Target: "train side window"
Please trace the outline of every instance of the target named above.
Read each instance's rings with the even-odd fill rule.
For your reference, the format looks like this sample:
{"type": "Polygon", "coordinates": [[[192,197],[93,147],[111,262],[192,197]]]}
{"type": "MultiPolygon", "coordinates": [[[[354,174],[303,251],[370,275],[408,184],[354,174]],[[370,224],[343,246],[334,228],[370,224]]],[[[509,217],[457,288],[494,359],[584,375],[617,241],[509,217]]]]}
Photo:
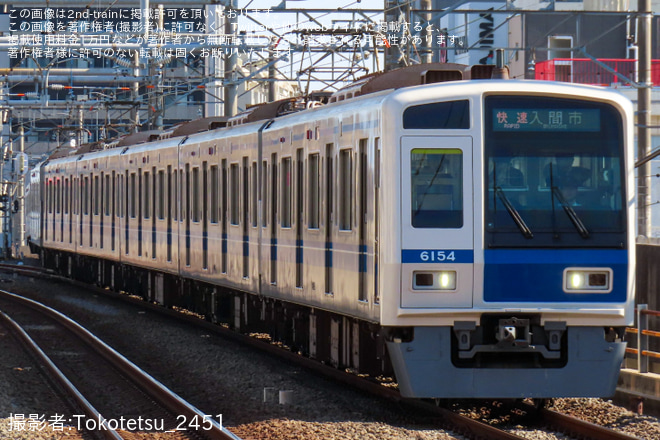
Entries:
{"type": "Polygon", "coordinates": [[[64,207],[63,205],[64,210],[64,214],[69,214],[69,207],[70,193],[69,195],[70,187],[70,182],[68,178],[65,178],[64,182],[64,207]]]}
{"type": "Polygon", "coordinates": [[[172,218],[172,212],[173,208],[172,199],[173,188],[172,187],[172,166],[168,164],[167,169],[167,193],[166,198],[164,194],[164,200],[166,200],[167,206],[166,210],[168,219],[168,226],[169,224],[169,220],[173,219],[172,218]]]}
{"type": "MultiPolygon", "coordinates": [[[[242,203],[243,223],[245,235],[247,235],[247,227],[249,223],[250,219],[249,214],[250,205],[249,196],[249,175],[248,158],[244,156],[243,160],[242,173],[242,203]]],[[[247,273],[243,275],[247,278],[247,273]]]]}
{"type": "Polygon", "coordinates": [[[89,215],[90,201],[90,194],[89,196],[90,190],[90,180],[89,176],[85,176],[84,178],[83,199],[83,211],[84,215],[89,215]]]}
{"type": "Polygon", "coordinates": [[[76,177],[77,178],[72,177],[71,182],[72,180],[72,204],[71,211],[73,215],[77,215],[78,213],[77,205],[78,183],[78,178],[76,177]]]}
{"type": "Polygon", "coordinates": [[[94,187],[93,192],[93,197],[94,215],[99,215],[100,211],[100,180],[98,175],[94,177],[93,183],[94,187]]]}
{"type": "Polygon", "coordinates": [[[320,207],[319,202],[320,196],[319,173],[319,153],[309,155],[308,168],[308,229],[319,229],[320,207]]]}
{"type": "Polygon", "coordinates": [[[209,218],[211,223],[216,224],[219,222],[219,169],[217,165],[215,165],[210,167],[210,214],[209,218]]]}
{"type": "Polygon", "coordinates": [[[462,177],[463,158],[462,151],[458,149],[435,149],[422,148],[411,150],[411,225],[416,228],[461,228],[463,224],[463,181],[462,177]]]}
{"type": "Polygon", "coordinates": [[[135,218],[137,209],[136,208],[137,195],[136,192],[136,173],[131,173],[130,178],[130,211],[129,215],[131,218],[135,218]]]}
{"type": "Polygon", "coordinates": [[[339,229],[341,230],[348,231],[352,229],[352,220],[353,198],[352,177],[353,173],[352,166],[352,152],[350,149],[340,150],[339,163],[339,191],[338,195],[339,209],[339,229]]]}
{"type": "Polygon", "coordinates": [[[262,223],[262,227],[267,227],[268,221],[268,163],[265,159],[263,162],[262,160],[261,185],[262,183],[261,194],[262,205],[261,207],[262,223]]]}
{"type": "Polygon", "coordinates": [[[239,225],[239,214],[240,192],[240,187],[239,164],[231,164],[230,167],[231,191],[230,221],[232,225],[239,225]]]}
{"type": "Polygon", "coordinates": [[[125,175],[120,173],[117,177],[118,202],[118,218],[124,218],[125,196],[126,192],[124,187],[125,183],[124,181],[125,175]]]}
{"type": "Polygon", "coordinates": [[[110,214],[111,193],[110,184],[110,175],[106,173],[105,178],[105,189],[104,193],[105,203],[105,210],[104,214],[107,216],[111,215],[110,214]]]}
{"type": "Polygon", "coordinates": [[[190,183],[191,176],[190,165],[186,163],[185,168],[185,177],[182,173],[182,185],[185,178],[185,194],[181,196],[185,198],[185,203],[182,202],[181,222],[187,221],[187,224],[190,219],[191,211],[191,196],[190,198],[191,190],[191,181],[190,183]]]}
{"type": "Polygon", "coordinates": [[[404,129],[470,129],[470,113],[468,100],[460,100],[458,101],[438,102],[434,103],[412,106],[406,109],[403,114],[403,125],[404,129]]]}
{"type": "Polygon", "coordinates": [[[166,196],[165,198],[166,193],[165,186],[165,170],[159,170],[158,173],[158,218],[161,220],[165,219],[165,204],[166,196]]]}
{"type": "Polygon", "coordinates": [[[149,220],[150,216],[150,205],[151,201],[150,188],[150,173],[146,170],[144,173],[143,195],[144,205],[144,218],[149,220]]]}
{"type": "Polygon", "coordinates": [[[62,191],[61,179],[56,180],[56,213],[59,214],[61,213],[61,189],[62,191]]]}
{"type": "Polygon", "coordinates": [[[178,200],[177,196],[179,187],[178,185],[179,177],[178,179],[179,171],[175,169],[173,172],[173,186],[172,184],[173,189],[172,194],[171,205],[173,221],[178,221],[178,203],[177,205],[178,200]]]}
{"type": "Polygon", "coordinates": [[[200,176],[199,167],[192,168],[192,178],[191,211],[192,222],[200,222],[200,181],[199,183],[200,176]]]}
{"type": "Polygon", "coordinates": [[[258,183],[257,162],[252,162],[251,166],[252,196],[252,206],[251,210],[252,218],[252,227],[258,227],[258,183]]]}
{"type": "Polygon", "coordinates": [[[281,199],[282,203],[281,220],[281,228],[291,228],[291,207],[292,197],[291,164],[291,158],[282,158],[281,179],[281,199]]]}
{"type": "Polygon", "coordinates": [[[46,205],[48,209],[49,214],[53,212],[52,205],[52,179],[51,181],[50,179],[46,181],[46,187],[47,187],[45,192],[46,194],[46,205]]]}

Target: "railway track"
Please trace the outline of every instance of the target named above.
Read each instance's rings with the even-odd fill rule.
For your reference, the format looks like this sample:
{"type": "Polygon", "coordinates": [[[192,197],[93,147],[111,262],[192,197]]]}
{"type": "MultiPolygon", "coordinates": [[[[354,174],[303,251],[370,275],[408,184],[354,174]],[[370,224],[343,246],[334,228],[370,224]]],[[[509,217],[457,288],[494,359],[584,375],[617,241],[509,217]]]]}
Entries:
{"type": "Polygon", "coordinates": [[[155,435],[160,439],[191,439],[240,440],[234,435],[225,429],[215,416],[206,415],[172,392],[75,322],[54,310],[37,302],[0,289],[0,320],[38,360],[76,409],[79,414],[59,417],[58,423],[69,426],[73,425],[80,431],[87,431],[99,438],[118,440],[148,439],[155,435]]]}
{"type": "MultiPolygon", "coordinates": [[[[468,438],[491,440],[519,440],[525,438],[460,414],[452,410],[436,406],[433,402],[402,398],[398,391],[364,379],[357,376],[300,356],[281,347],[247,335],[241,334],[190,315],[170,310],[135,298],[101,289],[97,289],[98,292],[123,299],[154,311],[171,316],[225,337],[256,348],[316,372],[324,376],[388,400],[399,402],[403,405],[434,417],[438,424],[447,429],[459,433],[468,438]]],[[[561,432],[576,438],[599,440],[634,440],[638,438],[547,409],[537,410],[530,406],[525,409],[533,415],[527,419],[536,426],[549,426],[552,430],[561,432]]],[[[52,277],[72,283],[89,289],[94,287],[73,280],[67,279],[35,267],[0,264],[0,270],[9,270],[26,275],[52,277]]]]}

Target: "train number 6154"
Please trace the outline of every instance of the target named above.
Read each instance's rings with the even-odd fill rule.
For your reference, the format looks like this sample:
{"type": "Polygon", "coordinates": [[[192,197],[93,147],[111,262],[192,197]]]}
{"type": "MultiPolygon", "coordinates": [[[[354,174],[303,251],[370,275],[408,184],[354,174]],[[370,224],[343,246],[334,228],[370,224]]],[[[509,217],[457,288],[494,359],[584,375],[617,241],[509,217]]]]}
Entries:
{"type": "Polygon", "coordinates": [[[429,262],[455,261],[456,257],[454,251],[449,251],[449,252],[442,250],[436,251],[422,251],[420,254],[420,259],[424,262],[429,262]]]}

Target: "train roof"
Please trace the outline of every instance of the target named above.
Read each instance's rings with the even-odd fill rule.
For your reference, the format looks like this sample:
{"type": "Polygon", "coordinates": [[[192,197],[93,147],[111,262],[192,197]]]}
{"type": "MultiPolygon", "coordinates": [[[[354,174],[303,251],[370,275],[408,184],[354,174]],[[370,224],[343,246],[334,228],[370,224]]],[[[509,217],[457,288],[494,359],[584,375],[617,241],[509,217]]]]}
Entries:
{"type": "Polygon", "coordinates": [[[314,92],[309,98],[290,98],[254,106],[231,118],[223,117],[204,118],[177,125],[165,131],[146,131],[125,136],[110,143],[99,142],[82,146],[76,150],[59,148],[49,157],[49,161],[114,148],[126,149],[141,145],[149,149],[149,144],[167,139],[179,138],[179,142],[186,142],[189,138],[202,141],[209,136],[226,135],[232,136],[255,131],[255,127],[272,120],[268,128],[290,125],[294,114],[296,123],[303,123],[312,118],[324,117],[325,110],[332,113],[341,108],[347,110],[354,106],[364,106],[367,101],[377,102],[391,95],[396,101],[419,93],[419,99],[424,99],[424,92],[420,92],[420,87],[441,83],[451,84],[457,94],[463,93],[467,86],[472,94],[480,89],[484,92],[511,91],[512,82],[516,84],[522,94],[549,91],[570,94],[590,87],[594,92],[594,99],[609,98],[618,102],[628,101],[619,94],[600,87],[561,83],[512,80],[500,81],[487,78],[504,76],[495,66],[487,65],[468,66],[449,63],[431,63],[415,65],[392,71],[373,74],[363,77],[332,94],[325,92],[314,92]]]}

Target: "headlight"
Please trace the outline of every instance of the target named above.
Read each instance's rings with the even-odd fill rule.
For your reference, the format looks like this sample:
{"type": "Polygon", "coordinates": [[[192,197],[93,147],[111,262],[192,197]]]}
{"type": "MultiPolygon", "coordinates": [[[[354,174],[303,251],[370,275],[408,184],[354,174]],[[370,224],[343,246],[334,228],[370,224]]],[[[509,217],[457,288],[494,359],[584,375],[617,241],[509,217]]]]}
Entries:
{"type": "Polygon", "coordinates": [[[564,270],[563,283],[564,291],[568,293],[609,293],[612,289],[612,270],[608,268],[568,268],[564,270]]]}
{"type": "Polygon", "coordinates": [[[456,290],[456,271],[415,271],[413,274],[413,290],[433,290],[452,291],[456,290]]]}

